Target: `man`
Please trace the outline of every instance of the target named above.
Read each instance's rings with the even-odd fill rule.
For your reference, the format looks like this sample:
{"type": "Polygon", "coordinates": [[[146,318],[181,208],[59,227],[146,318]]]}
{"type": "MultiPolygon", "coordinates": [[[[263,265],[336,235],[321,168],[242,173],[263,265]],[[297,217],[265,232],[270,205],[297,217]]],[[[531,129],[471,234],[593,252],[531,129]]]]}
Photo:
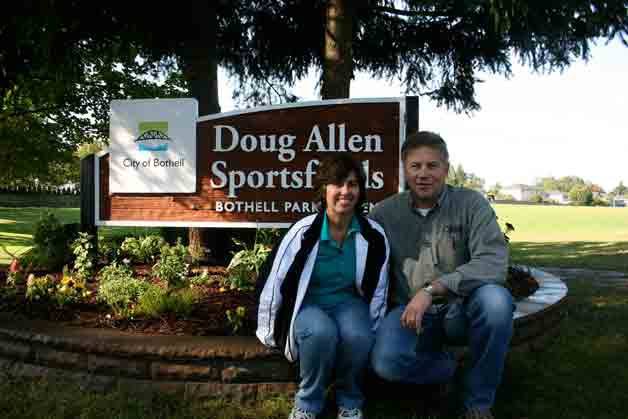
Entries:
{"type": "Polygon", "coordinates": [[[452,378],[457,364],[453,355],[443,350],[443,342],[469,345],[470,361],[462,382],[463,418],[492,418],[491,409],[502,374],[505,357],[512,334],[514,304],[511,295],[503,286],[506,277],[508,256],[506,243],[491,206],[477,191],[445,185],[449,167],[449,155],[444,141],[438,134],[422,131],[410,135],[402,147],[402,159],[407,190],[378,203],[369,215],[384,227],[390,243],[394,302],[398,305],[388,313],[378,330],[371,360],[374,371],[385,380],[415,383],[446,383],[452,378]]]}

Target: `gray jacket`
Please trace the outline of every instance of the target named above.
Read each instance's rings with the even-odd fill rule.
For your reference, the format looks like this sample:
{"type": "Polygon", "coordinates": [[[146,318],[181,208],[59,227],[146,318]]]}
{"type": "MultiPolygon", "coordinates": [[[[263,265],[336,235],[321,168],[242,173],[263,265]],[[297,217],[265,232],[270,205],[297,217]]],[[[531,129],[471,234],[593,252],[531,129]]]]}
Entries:
{"type": "Polygon", "coordinates": [[[464,188],[453,187],[446,185],[436,206],[424,217],[414,207],[409,190],[380,201],[372,210],[369,216],[384,227],[391,249],[391,270],[394,282],[394,300],[400,304],[406,304],[423,285],[437,279],[453,293],[451,297],[463,297],[468,295],[476,288],[486,283],[505,283],[508,261],[508,248],[492,208],[486,199],[478,192],[464,188]]]}

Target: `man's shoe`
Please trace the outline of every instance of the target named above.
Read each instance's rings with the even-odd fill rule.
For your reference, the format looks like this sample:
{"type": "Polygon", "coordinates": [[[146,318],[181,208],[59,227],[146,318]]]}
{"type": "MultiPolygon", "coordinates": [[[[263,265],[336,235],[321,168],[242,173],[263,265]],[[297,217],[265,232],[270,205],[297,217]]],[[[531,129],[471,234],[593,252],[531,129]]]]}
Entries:
{"type": "Polygon", "coordinates": [[[288,418],[289,419],[315,419],[316,415],[312,412],[307,411],[302,409],[295,406],[292,410],[288,418]]]}
{"type": "Polygon", "coordinates": [[[348,409],[343,407],[339,407],[338,412],[337,419],[363,419],[363,415],[362,410],[358,408],[348,409]]]}
{"type": "Polygon", "coordinates": [[[484,410],[472,409],[468,409],[470,410],[465,411],[463,415],[462,414],[461,419],[494,419],[494,418],[490,410],[491,409],[484,410]]]}

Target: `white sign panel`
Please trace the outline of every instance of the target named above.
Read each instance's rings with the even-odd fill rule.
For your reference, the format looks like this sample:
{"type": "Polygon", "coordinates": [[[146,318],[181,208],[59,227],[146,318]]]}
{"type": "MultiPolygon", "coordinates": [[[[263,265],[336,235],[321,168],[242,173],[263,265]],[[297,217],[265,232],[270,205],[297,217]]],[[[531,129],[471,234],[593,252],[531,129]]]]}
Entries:
{"type": "Polygon", "coordinates": [[[115,100],[111,102],[110,133],[110,176],[109,185],[111,193],[196,193],[196,127],[198,116],[198,103],[196,99],[156,99],[154,100],[115,100]]]}

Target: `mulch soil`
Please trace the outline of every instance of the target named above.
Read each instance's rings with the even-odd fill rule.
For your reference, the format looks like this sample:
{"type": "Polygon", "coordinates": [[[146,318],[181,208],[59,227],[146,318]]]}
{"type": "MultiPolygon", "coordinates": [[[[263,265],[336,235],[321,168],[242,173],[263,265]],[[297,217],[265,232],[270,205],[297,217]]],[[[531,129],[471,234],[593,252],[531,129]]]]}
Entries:
{"type": "MultiPolygon", "coordinates": [[[[157,335],[181,335],[218,336],[234,334],[226,316],[226,310],[235,310],[239,305],[247,309],[242,328],[236,334],[241,335],[253,335],[256,322],[256,303],[254,292],[226,289],[217,281],[195,288],[199,297],[190,315],[183,318],[168,314],[157,318],[116,318],[107,306],[97,301],[98,281],[87,282],[91,294],[87,301],[60,309],[49,303],[30,302],[25,296],[25,286],[18,287],[15,295],[0,294],[0,312],[10,312],[23,318],[48,320],[71,326],[115,329],[128,332],[157,335]]],[[[201,266],[197,270],[207,269],[209,275],[213,277],[226,276],[226,268],[219,266],[201,266]]],[[[147,266],[134,266],[136,274],[150,281],[148,274],[151,268],[147,266]]],[[[0,287],[5,287],[7,271],[0,270],[0,287]]],[[[44,275],[50,272],[33,272],[36,276],[44,275]]]]}

